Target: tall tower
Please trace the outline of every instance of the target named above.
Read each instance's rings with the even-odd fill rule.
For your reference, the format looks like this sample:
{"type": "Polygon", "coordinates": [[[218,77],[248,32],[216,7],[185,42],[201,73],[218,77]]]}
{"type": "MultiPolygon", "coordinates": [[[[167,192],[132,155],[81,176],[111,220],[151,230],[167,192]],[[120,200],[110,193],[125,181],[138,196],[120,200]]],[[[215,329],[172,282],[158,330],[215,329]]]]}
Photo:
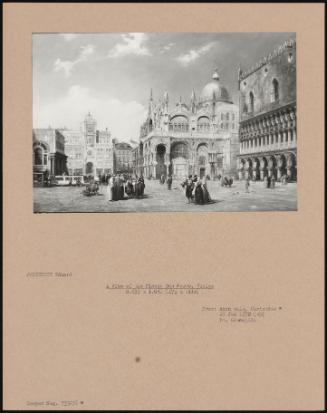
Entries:
{"type": "Polygon", "coordinates": [[[86,116],[84,122],[84,126],[85,140],[86,146],[92,146],[92,148],[95,144],[96,138],[96,121],[89,112],[86,116]]]}
{"type": "Polygon", "coordinates": [[[85,117],[83,125],[85,142],[85,152],[84,173],[94,175],[96,172],[96,151],[95,147],[96,141],[96,121],[89,112],[85,117]]]}

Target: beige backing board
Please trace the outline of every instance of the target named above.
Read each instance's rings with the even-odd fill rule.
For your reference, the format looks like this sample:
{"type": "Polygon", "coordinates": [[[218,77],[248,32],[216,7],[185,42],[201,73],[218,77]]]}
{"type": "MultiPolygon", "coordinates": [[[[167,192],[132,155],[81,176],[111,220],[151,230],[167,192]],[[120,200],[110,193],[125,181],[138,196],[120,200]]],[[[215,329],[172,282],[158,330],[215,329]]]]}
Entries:
{"type": "Polygon", "coordinates": [[[324,409],[324,277],[323,266],[324,232],[324,8],[319,4],[68,4],[6,4],[4,8],[4,137],[3,141],[4,235],[4,408],[22,410],[75,409],[97,410],[142,409],[212,410],[252,409],[287,410],[324,409]],[[34,214],[32,178],[32,33],[63,32],[295,32],[297,41],[298,195],[298,210],[286,212],[85,214],[34,214]],[[250,312],[257,318],[252,322],[231,322],[241,312],[250,312]]]}

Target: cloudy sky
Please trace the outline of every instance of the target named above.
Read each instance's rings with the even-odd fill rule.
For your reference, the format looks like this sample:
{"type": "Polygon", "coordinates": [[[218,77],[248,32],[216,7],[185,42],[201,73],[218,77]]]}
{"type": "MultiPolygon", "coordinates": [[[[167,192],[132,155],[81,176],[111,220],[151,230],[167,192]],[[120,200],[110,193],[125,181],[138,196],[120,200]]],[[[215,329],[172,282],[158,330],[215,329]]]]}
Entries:
{"type": "Polygon", "coordinates": [[[138,139],[140,125],[146,117],[149,95],[152,87],[154,99],[161,98],[165,90],[168,90],[171,105],[175,104],[181,95],[184,102],[189,103],[192,87],[198,97],[204,85],[210,81],[213,70],[217,67],[222,82],[228,89],[233,100],[237,104],[237,73],[239,65],[245,70],[272,51],[286,40],[295,36],[290,33],[223,33],[113,33],[109,34],[33,34],[33,127],[65,127],[77,130],[86,113],[90,110],[98,122],[98,129],[108,128],[114,137],[123,140],[138,139]]]}

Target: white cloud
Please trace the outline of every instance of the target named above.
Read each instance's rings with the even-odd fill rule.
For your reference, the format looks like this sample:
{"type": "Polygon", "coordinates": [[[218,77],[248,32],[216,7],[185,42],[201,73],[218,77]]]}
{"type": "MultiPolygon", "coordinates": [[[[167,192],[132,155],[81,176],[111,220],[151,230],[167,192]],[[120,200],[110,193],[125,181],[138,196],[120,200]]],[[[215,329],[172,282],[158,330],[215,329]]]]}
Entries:
{"type": "Polygon", "coordinates": [[[67,41],[70,41],[76,38],[77,38],[77,34],[71,33],[61,33],[63,34],[59,34],[67,41]]]}
{"type": "Polygon", "coordinates": [[[54,71],[57,72],[61,70],[63,70],[67,78],[71,75],[73,69],[77,64],[82,62],[86,60],[88,56],[92,54],[94,51],[94,46],[90,44],[89,45],[83,46],[81,47],[81,51],[78,57],[73,61],[64,61],[59,58],[58,57],[54,63],[54,71]]]}
{"type": "Polygon", "coordinates": [[[59,128],[65,126],[71,129],[78,129],[86,114],[90,111],[97,121],[97,125],[98,129],[103,130],[107,127],[111,132],[113,137],[124,140],[134,139],[138,140],[140,127],[146,118],[147,110],[143,105],[136,101],[123,102],[112,97],[95,95],[90,89],[77,85],[70,87],[66,95],[62,98],[48,104],[42,103],[36,99],[33,103],[33,127],[46,127],[50,126],[59,128]]]}
{"type": "Polygon", "coordinates": [[[208,52],[215,46],[217,42],[211,42],[206,45],[197,49],[191,49],[189,52],[176,57],[176,59],[181,65],[186,66],[200,58],[200,57],[208,52]]]}
{"type": "Polygon", "coordinates": [[[162,54],[163,53],[170,50],[175,44],[176,43],[170,43],[166,45],[162,48],[160,53],[162,54]]]}
{"type": "Polygon", "coordinates": [[[123,43],[117,43],[109,52],[107,57],[111,58],[121,57],[129,55],[140,55],[138,56],[152,55],[148,49],[144,44],[148,38],[145,33],[130,33],[122,35],[123,43]]]}

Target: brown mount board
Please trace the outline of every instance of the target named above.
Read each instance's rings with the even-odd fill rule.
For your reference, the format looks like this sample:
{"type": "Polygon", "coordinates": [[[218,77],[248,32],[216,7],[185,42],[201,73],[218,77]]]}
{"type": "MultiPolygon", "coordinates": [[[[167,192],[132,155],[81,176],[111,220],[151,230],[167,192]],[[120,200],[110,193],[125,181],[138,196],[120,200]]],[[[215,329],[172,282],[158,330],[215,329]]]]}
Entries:
{"type": "Polygon", "coordinates": [[[323,281],[324,114],[324,23],[323,4],[12,4],[4,4],[4,173],[4,408],[22,410],[76,409],[105,410],[137,409],[218,410],[322,410],[324,406],[323,281]],[[297,32],[298,193],[298,210],[293,212],[122,214],[33,214],[31,133],[32,127],[32,75],[31,56],[32,32],[249,32],[297,32]],[[252,310],[258,317],[256,322],[237,323],[218,320],[240,307],[252,310]],[[172,290],[171,294],[150,293],[146,285],[151,283],[150,292],[172,290]],[[131,295],[121,288],[135,286],[131,295]]]}

